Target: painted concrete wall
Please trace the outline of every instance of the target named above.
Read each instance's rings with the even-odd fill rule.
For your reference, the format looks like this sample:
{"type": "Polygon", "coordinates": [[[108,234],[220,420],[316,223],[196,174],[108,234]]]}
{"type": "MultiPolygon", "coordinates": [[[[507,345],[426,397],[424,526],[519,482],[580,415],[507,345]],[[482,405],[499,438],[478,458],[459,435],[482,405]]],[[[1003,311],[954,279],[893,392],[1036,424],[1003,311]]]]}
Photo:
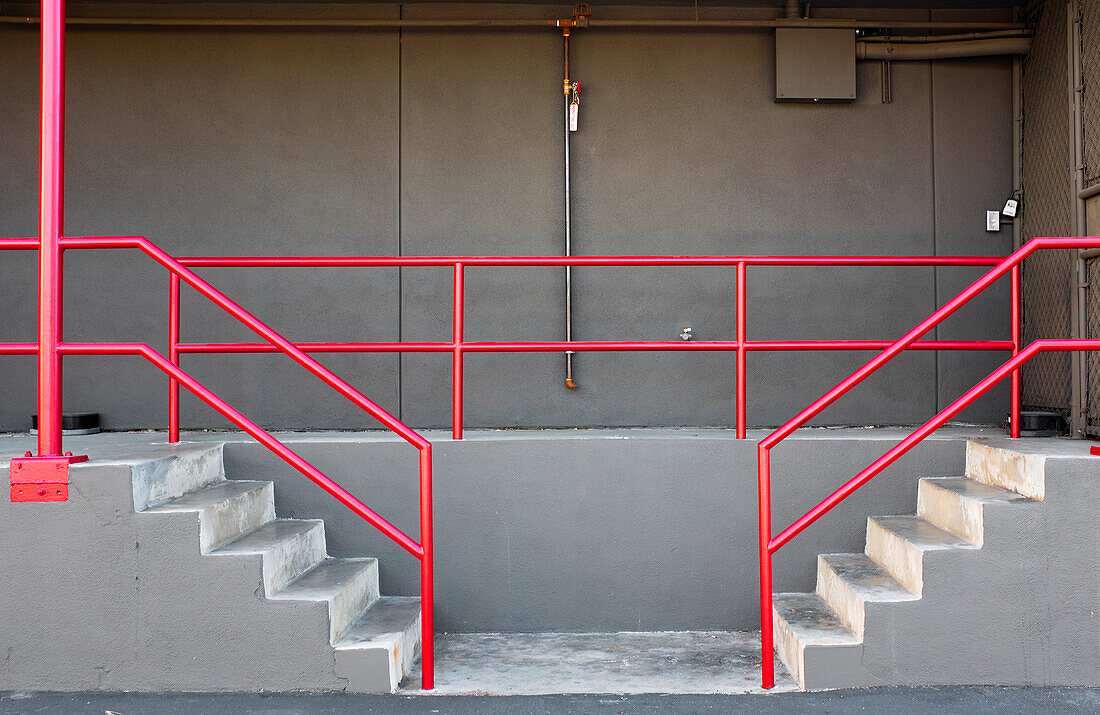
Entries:
{"type": "MultiPolygon", "coordinates": [[[[434,474],[437,623],[440,630],[458,632],[758,629],[756,440],[736,441],[727,431],[617,430],[578,435],[569,432],[473,433],[464,443],[438,439],[433,442],[434,474]]],[[[965,441],[936,437],[921,445],[780,551],[774,561],[776,592],[813,590],[817,554],[862,551],[867,514],[914,514],[918,476],[963,474],[965,441]]],[[[383,593],[415,596],[419,587],[418,563],[349,511],[257,444],[229,443],[223,455],[229,478],[274,480],[277,511],[280,517],[325,519],[329,552],[335,556],[378,555],[383,593]]],[[[286,435],[290,446],[403,530],[418,534],[416,453],[406,444],[392,441],[286,435]]],[[[898,441],[901,432],[818,432],[793,438],[773,455],[773,510],[776,534],[898,441]]]]}
{"type": "MultiPolygon", "coordinates": [[[[561,251],[560,37],[539,31],[222,31],[78,29],[69,33],[68,234],[139,234],[178,254],[555,254],[561,251]]],[[[853,105],[775,105],[773,40],[769,32],[591,32],[573,41],[574,74],[584,85],[580,132],[574,135],[575,243],[579,254],[1005,254],[1011,233],[984,234],[984,213],[1009,195],[1011,178],[1011,72],[1006,58],[893,64],[894,103],[880,103],[878,64],[859,64],[859,98],[853,105]]],[[[467,419],[470,426],[725,425],[732,423],[734,358],[721,355],[600,355],[577,357],[578,391],[565,390],[562,355],[472,356],[467,361],[467,419]]],[[[206,271],[215,284],[295,340],[447,340],[450,336],[450,275],[442,269],[206,271]]],[[[748,334],[758,339],[891,338],[920,320],[979,273],[970,269],[863,269],[750,270],[748,334]]],[[[576,336],[581,339],[674,339],[685,324],[702,340],[733,337],[733,271],[705,269],[592,269],[576,271],[576,336]]],[[[68,261],[68,338],[166,341],[166,275],[135,255],[73,253],[68,261]]],[[[189,357],[184,366],[264,425],[320,428],[365,426],[363,416],[287,360],[273,356],[189,357]]],[[[0,27],[0,92],[5,129],[0,139],[0,235],[34,235],[36,228],[37,37],[30,29],[0,27]]],[[[995,365],[1000,355],[923,353],[904,356],[819,419],[828,423],[911,423],[928,417],[995,365]]],[[[558,269],[480,269],[468,275],[467,337],[474,340],[562,338],[562,274],[558,269]]],[[[449,420],[450,366],[447,356],[326,356],[324,362],[413,426],[442,426],[449,420]]],[[[100,411],[110,429],[165,424],[165,381],[135,357],[69,359],[66,409],[100,411]]],[[[749,359],[751,424],[778,424],[857,367],[867,354],[755,354],[749,359]]],[[[33,339],[33,256],[0,256],[3,340],[33,339]]],[[[33,404],[33,359],[7,357],[0,375],[0,429],[24,429],[33,404]]],[[[968,308],[939,329],[939,337],[1007,337],[1007,292],[1000,289],[968,308]]],[[[340,11],[410,16],[568,13],[563,6],[368,5],[340,11]]],[[[184,337],[196,341],[245,339],[245,332],[185,290],[184,337]]],[[[1002,391],[969,413],[973,421],[1000,422],[1008,408],[1002,391]]],[[[189,426],[224,426],[206,407],[186,397],[183,422],[189,426]]],[[[683,14],[617,7],[608,13],[683,14]]]]}

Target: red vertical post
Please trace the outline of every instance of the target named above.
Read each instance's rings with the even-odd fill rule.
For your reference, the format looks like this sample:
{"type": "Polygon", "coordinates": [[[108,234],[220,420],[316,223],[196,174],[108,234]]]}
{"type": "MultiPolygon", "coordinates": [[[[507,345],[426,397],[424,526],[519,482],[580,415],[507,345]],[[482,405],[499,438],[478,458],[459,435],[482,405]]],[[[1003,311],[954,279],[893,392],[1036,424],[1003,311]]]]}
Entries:
{"type": "Polygon", "coordinates": [[[63,315],[62,251],[60,242],[63,226],[64,43],[65,0],[44,0],[41,4],[41,113],[37,363],[37,408],[38,456],[12,459],[9,467],[12,502],[62,502],[68,499],[68,468],[71,463],[85,461],[87,457],[62,455],[62,361],[58,346],[62,339],[63,315]]]}
{"type": "MultiPolygon", "coordinates": [[[[179,367],[179,356],[178,345],[180,334],[180,279],[173,271],[170,275],[170,284],[169,301],[170,305],[169,326],[169,360],[174,366],[179,367]]],[[[179,443],[179,401],[180,395],[179,382],[173,377],[169,377],[169,443],[179,443]]]]}
{"type": "Polygon", "coordinates": [[[430,445],[420,449],[420,499],[421,583],[421,592],[422,688],[426,690],[434,689],[434,572],[432,472],[432,454],[430,445]]]}
{"type": "MultiPolygon", "coordinates": [[[[1011,274],[1011,333],[1013,346],[1012,351],[1012,356],[1016,356],[1020,352],[1022,340],[1021,281],[1021,267],[1018,262],[1012,269],[1011,274]]],[[[1021,405],[1021,376],[1020,369],[1018,368],[1011,373],[1011,388],[1010,437],[1019,439],[1020,433],[1021,405]]]]}
{"type": "Polygon", "coordinates": [[[460,441],[463,437],[463,351],[462,346],[464,329],[463,325],[464,315],[464,265],[457,261],[454,265],[453,322],[453,376],[452,417],[452,438],[460,441]]]}
{"type": "Polygon", "coordinates": [[[771,688],[774,684],[774,665],[772,585],[771,513],[770,496],[770,450],[761,444],[758,448],[758,528],[760,607],[762,674],[762,688],[771,688]]]}
{"type": "Polygon", "coordinates": [[[62,340],[62,256],[60,241],[63,228],[63,178],[64,82],[64,0],[43,0],[41,4],[41,126],[38,303],[38,363],[37,368],[38,390],[38,456],[61,456],[61,431],[62,405],[62,363],[57,344],[62,340]]]}
{"type": "Polygon", "coordinates": [[[736,439],[745,439],[747,426],[747,366],[746,362],[747,306],[747,290],[746,286],[747,264],[743,261],[737,264],[736,325],[737,358],[736,375],[736,439]]]}

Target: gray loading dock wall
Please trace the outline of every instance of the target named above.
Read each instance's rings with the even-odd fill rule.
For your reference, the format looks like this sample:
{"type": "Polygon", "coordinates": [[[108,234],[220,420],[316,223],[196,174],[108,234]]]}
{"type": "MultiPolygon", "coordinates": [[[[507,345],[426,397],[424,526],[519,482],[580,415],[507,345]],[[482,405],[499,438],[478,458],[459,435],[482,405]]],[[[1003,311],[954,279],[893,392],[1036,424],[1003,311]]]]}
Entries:
{"type": "MultiPolygon", "coordinates": [[[[758,629],[756,440],[735,441],[730,433],[680,430],[618,430],[580,436],[576,432],[474,433],[464,443],[433,437],[437,622],[441,632],[758,629]]],[[[862,552],[867,514],[915,514],[917,477],[963,473],[965,439],[928,439],[776,554],[775,592],[812,591],[817,553],[862,552]]],[[[224,452],[226,474],[232,478],[273,480],[279,517],[325,519],[329,552],[335,556],[378,555],[383,593],[415,595],[419,587],[418,562],[257,444],[229,443],[224,452]]],[[[410,535],[418,534],[416,455],[409,445],[351,436],[287,437],[289,445],[410,535]]],[[[843,432],[799,433],[773,456],[773,516],[776,534],[903,437],[901,431],[843,432]]]]}
{"type": "MultiPolygon", "coordinates": [[[[143,234],[175,254],[555,254],[561,252],[560,38],[554,31],[219,31],[81,29],[69,33],[67,234],[143,234]]],[[[1011,73],[1006,58],[894,64],[894,104],[880,104],[877,63],[859,65],[860,100],[850,106],[774,105],[774,49],[771,32],[592,32],[574,38],[573,72],[584,84],[580,131],[574,136],[574,223],[579,254],[1006,254],[1012,237],[983,233],[984,210],[998,205],[1011,191],[1011,73]]],[[[479,355],[468,357],[466,415],[469,426],[720,425],[732,422],[734,358],[723,355],[602,354],[578,357],[578,391],[565,390],[561,355],[479,355]]],[[[447,340],[450,336],[450,278],[448,270],[247,270],[204,270],[214,284],[297,340],[447,340]]],[[[749,335],[759,339],[890,338],[919,321],[979,273],[971,269],[757,269],[749,276],[749,335]]],[[[672,339],[689,324],[701,340],[733,337],[733,271],[710,269],[588,269],[575,272],[578,339],[672,339]]],[[[136,255],[80,252],[68,258],[68,338],[137,340],[165,347],[167,276],[136,255]]],[[[361,414],[286,359],[276,356],[188,357],[185,366],[262,425],[320,428],[364,426],[361,414]]],[[[0,30],[0,86],[6,130],[0,138],[0,235],[36,233],[37,34],[23,27],[0,30]]],[[[826,423],[909,423],[924,419],[990,370],[1001,354],[907,354],[819,418],[826,423]]],[[[562,333],[562,274],[552,269],[478,269],[468,275],[467,339],[559,339],[562,333]]],[[[450,419],[448,356],[324,356],[324,362],[413,426],[442,426],[450,419]]],[[[101,411],[110,429],[164,425],[167,381],[137,358],[68,359],[66,409],[101,411]]],[[[867,353],[782,354],[750,356],[749,417],[752,424],[778,424],[858,366],[867,353]]],[[[0,255],[4,303],[0,334],[6,341],[34,339],[34,255],[0,255]]],[[[0,385],[0,429],[24,429],[33,406],[34,359],[5,357],[0,385]]],[[[988,294],[940,328],[938,337],[1008,337],[1007,290],[988,294]]],[[[185,289],[184,339],[217,341],[250,338],[237,325],[185,289]]],[[[404,15],[553,14],[554,6],[410,6],[404,15]]],[[[967,415],[974,421],[1000,421],[1008,409],[1003,390],[967,415]]],[[[224,426],[210,410],[185,396],[185,426],[224,426]]],[[[398,6],[369,5],[353,10],[396,17],[398,6]]],[[[674,14],[677,10],[615,8],[614,13],[674,14]]]]}

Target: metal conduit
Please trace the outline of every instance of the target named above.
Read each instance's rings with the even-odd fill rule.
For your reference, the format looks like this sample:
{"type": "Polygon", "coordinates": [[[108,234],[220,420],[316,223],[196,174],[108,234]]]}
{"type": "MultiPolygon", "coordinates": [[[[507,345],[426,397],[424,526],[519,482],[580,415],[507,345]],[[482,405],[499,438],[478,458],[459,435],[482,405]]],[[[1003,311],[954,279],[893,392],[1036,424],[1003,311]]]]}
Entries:
{"type": "MultiPolygon", "coordinates": [[[[66,17],[67,25],[202,27],[358,28],[518,28],[559,27],[561,20],[527,19],[432,19],[332,18],[189,18],[167,17],[66,17]]],[[[576,23],[578,27],[613,29],[667,28],[717,30],[768,29],[797,27],[802,28],[927,30],[982,30],[999,32],[1027,30],[1026,24],[982,21],[911,21],[832,19],[782,19],[771,20],[741,19],[611,19],[587,20],[576,23]]],[[[32,16],[0,16],[0,23],[31,25],[40,24],[40,18],[32,16]]]]}
{"type": "MultiPolygon", "coordinates": [[[[572,255],[571,234],[571,211],[570,162],[570,97],[572,90],[572,82],[570,72],[570,62],[569,45],[570,29],[566,27],[562,29],[563,38],[564,60],[563,86],[564,96],[564,120],[563,125],[564,157],[564,254],[567,258],[572,255]]],[[[572,302],[572,266],[568,264],[565,268],[565,322],[566,342],[572,342],[573,321],[572,302]]],[[[576,384],[573,375],[574,351],[566,351],[566,369],[565,386],[570,389],[576,389],[576,384]]]]}
{"type": "Polygon", "coordinates": [[[858,42],[856,46],[857,60],[883,60],[890,61],[923,60],[1005,55],[1022,55],[1028,52],[1032,43],[1032,38],[1028,37],[963,41],[933,42],[921,44],[874,43],[858,42]]]}

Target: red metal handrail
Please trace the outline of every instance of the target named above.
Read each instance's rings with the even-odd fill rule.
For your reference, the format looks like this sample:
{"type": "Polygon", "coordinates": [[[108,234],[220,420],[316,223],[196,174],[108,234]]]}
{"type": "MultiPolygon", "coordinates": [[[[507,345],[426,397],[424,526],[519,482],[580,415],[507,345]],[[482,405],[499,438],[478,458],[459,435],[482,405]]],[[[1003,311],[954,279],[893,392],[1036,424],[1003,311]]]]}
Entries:
{"type": "MultiPolygon", "coordinates": [[[[997,266],[1003,261],[995,257],[857,256],[703,256],[459,257],[380,257],[222,258],[198,257],[174,259],[141,237],[61,238],[61,248],[138,248],[170,271],[169,357],[148,354],[139,344],[64,344],[63,353],[78,354],[138,352],[159,366],[164,359],[176,369],[164,371],[170,376],[169,441],[179,441],[179,383],[194,391],[194,382],[180,378],[179,358],[183,354],[208,353],[261,353],[284,352],[416,446],[415,433],[308,356],[310,352],[449,352],[453,354],[453,438],[462,438],[463,355],[468,352],[653,351],[725,351],[737,353],[737,438],[746,438],[746,353],[763,351],[850,350],[896,349],[896,342],[864,340],[749,341],[747,337],[747,266],[997,266]],[[464,275],[466,266],[567,266],[731,266],[737,268],[736,313],[736,341],[582,341],[464,342],[464,275]],[[454,272],[453,337],[452,342],[382,343],[291,343],[190,271],[187,267],[340,267],[451,266],[454,272]],[[180,343],[180,283],[182,279],[266,339],[265,343],[180,343]]],[[[1012,341],[912,340],[901,349],[946,350],[1006,350],[1018,355],[1020,334],[1014,325],[1012,341]]],[[[425,470],[422,458],[422,520],[427,512],[429,524],[422,532],[430,534],[430,449],[428,445],[426,511],[424,499],[425,470]]],[[[0,240],[0,248],[34,248],[38,244],[32,239],[0,240]]],[[[1019,315],[1018,272],[1013,271],[1012,316],[1019,315]]],[[[34,344],[11,344],[7,352],[34,351],[34,344]]],[[[1018,381],[1013,382],[1013,423],[1017,422],[1018,381]]],[[[422,579],[430,605],[431,583],[422,579]]],[[[207,398],[217,396],[195,393],[226,415],[207,398]]],[[[426,685],[431,660],[425,657],[426,685]]],[[[287,460],[310,478],[316,476],[287,460]]],[[[284,458],[277,447],[259,440],[284,458]]]]}
{"type": "MultiPolygon", "coordinates": [[[[123,237],[98,237],[60,238],[59,249],[138,249],[168,270],[175,279],[175,293],[178,297],[178,281],[182,280],[267,341],[275,349],[286,354],[316,376],[418,449],[420,477],[420,544],[413,540],[307,461],[281,443],[178,367],[174,362],[141,343],[55,343],[50,347],[59,354],[140,354],[168,374],[174,387],[181,383],[207,403],[388,537],[421,561],[422,652],[423,688],[434,688],[434,596],[432,514],[432,454],[430,442],[397,419],[264,323],[144,237],[123,237]]],[[[38,353],[38,344],[0,344],[0,353],[17,354],[38,353]]],[[[38,247],[28,245],[25,239],[0,240],[0,249],[24,249],[38,247]]],[[[178,320],[169,329],[178,335],[178,320]]],[[[177,432],[172,441],[179,441],[177,432]]]]}
{"type": "Polygon", "coordinates": [[[1047,351],[1100,350],[1100,340],[1042,340],[1034,342],[1022,351],[1016,350],[1010,359],[958,399],[776,536],[771,535],[770,452],[780,442],[918,340],[922,336],[1010,271],[1013,287],[1013,342],[1019,345],[1019,267],[1024,259],[1039,249],[1080,249],[1100,247],[1100,238],[1035,238],[1002,260],[991,270],[884,350],[758,443],[758,500],[761,619],[762,683],[765,688],[774,686],[774,658],[772,600],[772,555],[786,543],[846,498],[1008,375],[1013,377],[1011,436],[1019,437],[1019,367],[1037,353],[1047,351]]]}
{"type": "MultiPolygon", "coordinates": [[[[721,351],[737,353],[736,370],[735,424],[737,439],[747,439],[747,353],[760,351],[857,350],[880,350],[890,346],[891,341],[847,340],[791,341],[752,341],[747,338],[747,271],[749,266],[877,266],[914,267],[995,266],[1003,259],[998,257],[976,256],[439,256],[402,257],[346,256],[318,256],[310,257],[185,257],[177,260],[189,267],[346,268],[381,267],[450,267],[453,271],[453,338],[451,342],[380,342],[298,343],[302,352],[361,353],[425,352],[452,353],[452,438],[463,438],[463,356],[467,353],[638,351],[721,351]],[[636,267],[723,266],[736,267],[736,341],[589,341],[465,342],[464,337],[465,269],[469,267],[562,267],[567,266],[636,267]]],[[[176,364],[181,354],[206,353],[250,353],[273,352],[273,348],[258,343],[179,343],[179,298],[178,281],[170,286],[170,357],[176,364]]],[[[1012,341],[917,341],[910,349],[945,350],[998,350],[1019,351],[1019,334],[1014,332],[1012,341]]],[[[179,412],[178,388],[172,383],[169,400],[170,439],[178,438],[179,412]]],[[[1018,291],[1013,292],[1012,313],[1018,314],[1018,291]]],[[[1014,387],[1014,405],[1018,405],[1018,383],[1014,387]]]]}

